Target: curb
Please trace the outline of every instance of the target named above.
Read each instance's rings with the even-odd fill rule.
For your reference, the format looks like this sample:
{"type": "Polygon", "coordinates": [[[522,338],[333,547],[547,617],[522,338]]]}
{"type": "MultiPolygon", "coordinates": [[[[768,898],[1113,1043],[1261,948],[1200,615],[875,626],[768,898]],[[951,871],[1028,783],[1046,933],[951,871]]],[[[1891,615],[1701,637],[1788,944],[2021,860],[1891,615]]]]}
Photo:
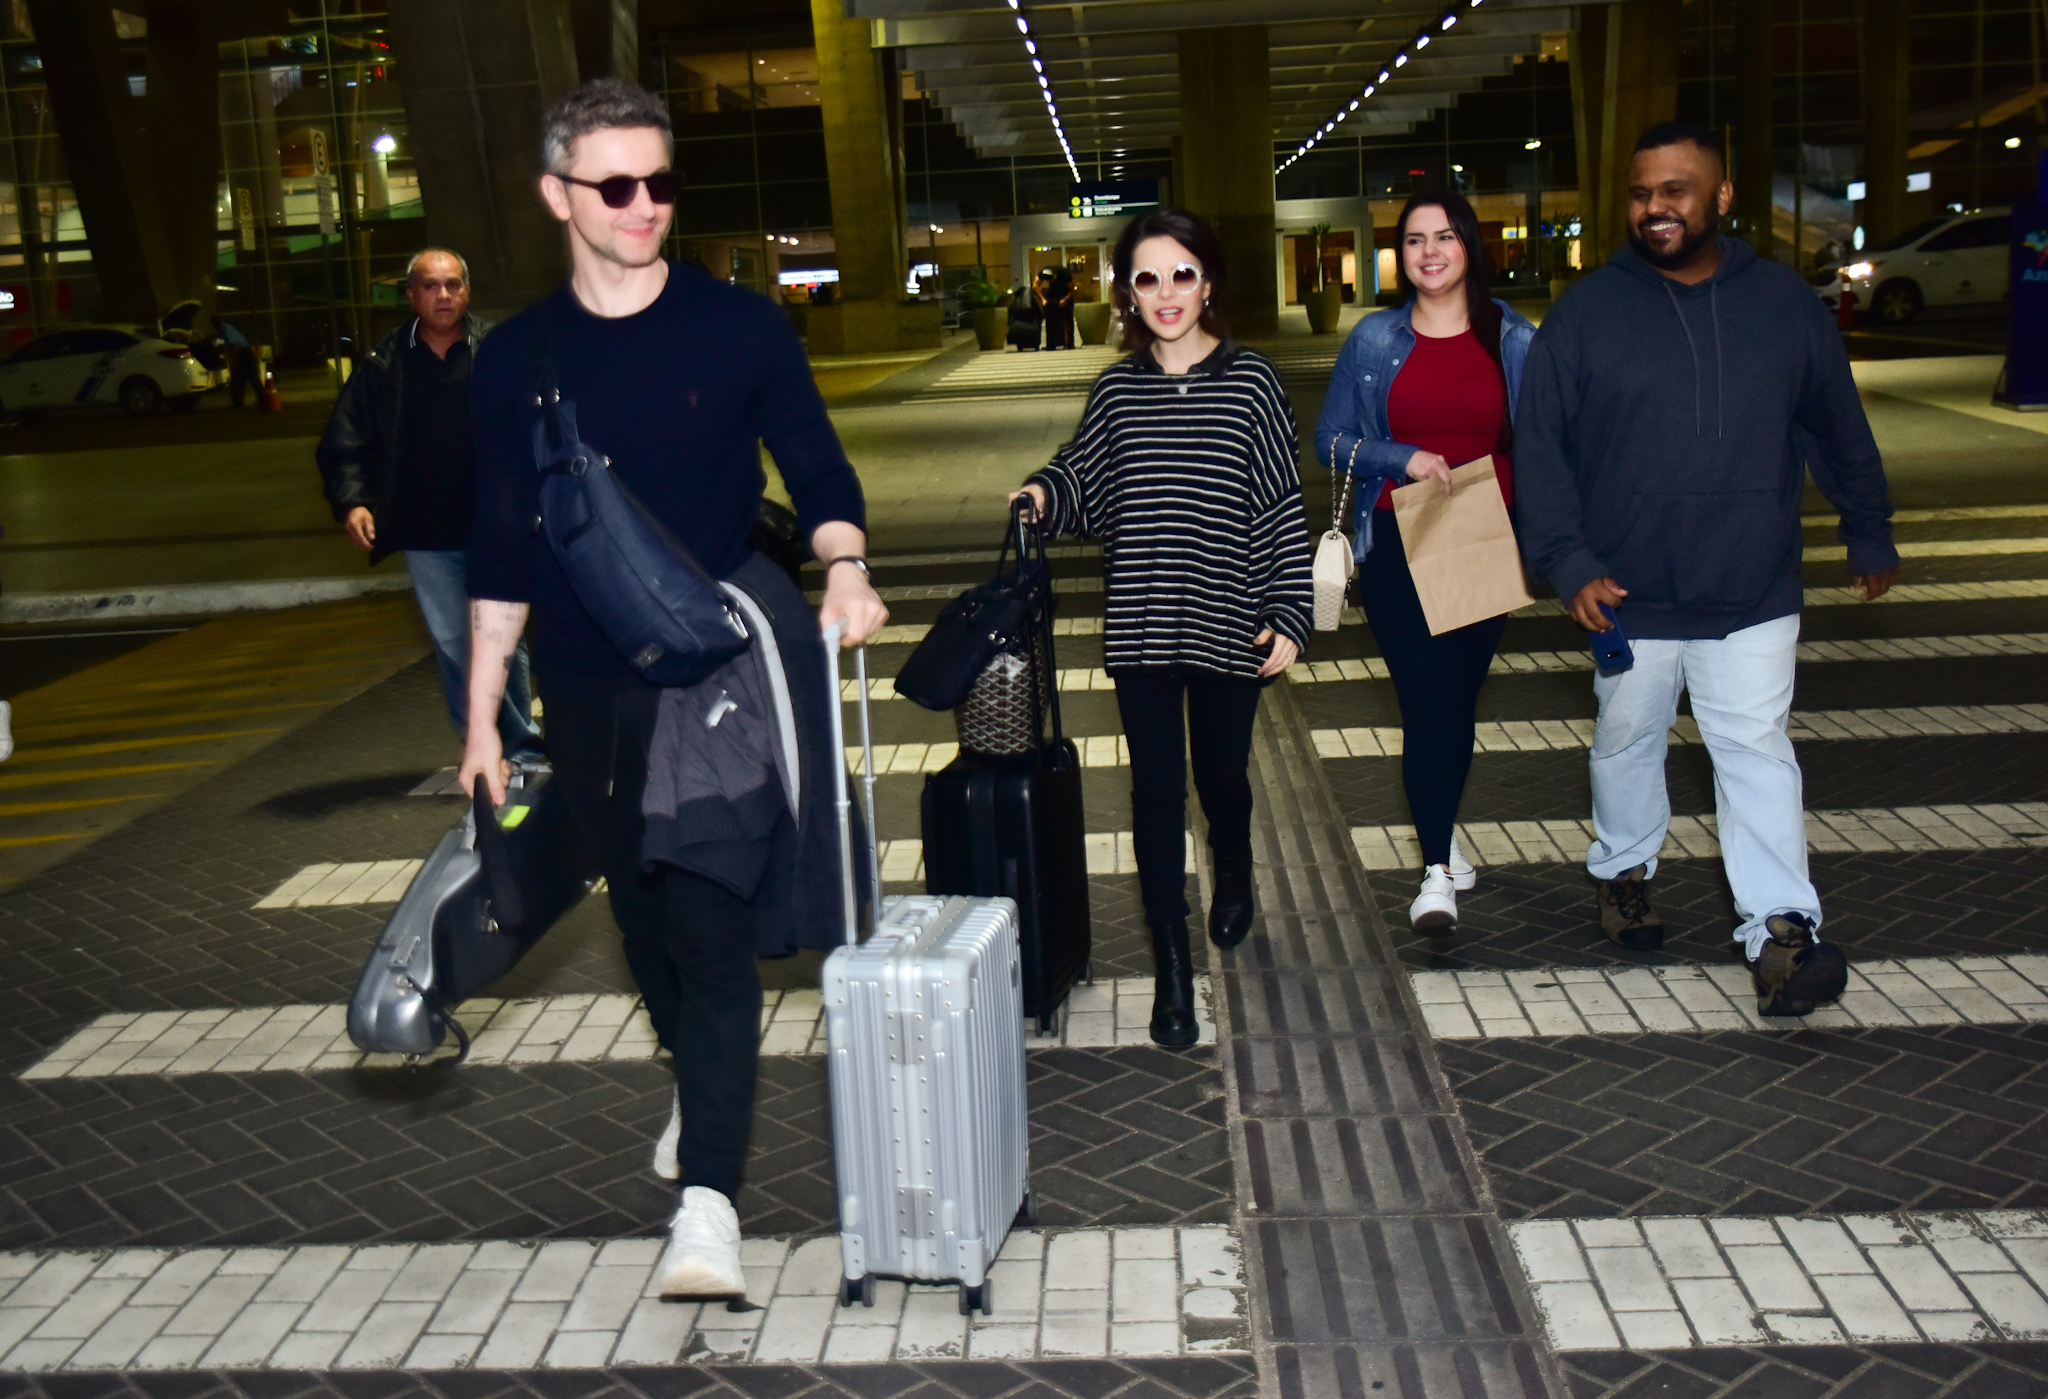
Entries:
{"type": "Polygon", "coordinates": [[[125,590],[25,593],[0,596],[0,625],[105,620],[114,618],[187,616],[244,611],[277,610],[377,593],[412,590],[410,576],[400,573],[385,576],[303,578],[243,582],[144,586],[125,590]]]}

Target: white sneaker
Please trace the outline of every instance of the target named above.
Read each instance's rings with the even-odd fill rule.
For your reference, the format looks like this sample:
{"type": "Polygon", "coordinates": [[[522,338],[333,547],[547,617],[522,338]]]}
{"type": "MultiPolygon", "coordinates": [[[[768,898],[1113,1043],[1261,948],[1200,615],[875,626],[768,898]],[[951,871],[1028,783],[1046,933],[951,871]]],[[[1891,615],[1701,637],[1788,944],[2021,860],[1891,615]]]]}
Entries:
{"type": "Polygon", "coordinates": [[[745,1295],[746,1283],[739,1259],[740,1232],[734,1205],[719,1191],[705,1187],[689,1187],[682,1192],[682,1202],[672,1222],[670,1240],[655,1271],[662,1297],[737,1297],[745,1295]]]}
{"type": "Polygon", "coordinates": [[[674,1181],[679,1179],[681,1173],[678,1157],[681,1123],[679,1089],[672,1099],[671,1117],[653,1149],[653,1169],[663,1180],[674,1181]]]}
{"type": "Polygon", "coordinates": [[[1454,833],[1451,842],[1447,868],[1451,876],[1454,888],[1460,892],[1468,891],[1476,887],[1476,870],[1464,855],[1454,833]]]}
{"type": "Polygon", "coordinates": [[[1447,934],[1458,925],[1453,876],[1444,865],[1430,865],[1425,871],[1418,896],[1410,906],[1410,924],[1418,932],[1433,934],[1447,934]]]}
{"type": "Polygon", "coordinates": [[[15,746],[11,731],[11,706],[8,702],[0,701],[0,762],[4,762],[11,756],[15,746]]]}

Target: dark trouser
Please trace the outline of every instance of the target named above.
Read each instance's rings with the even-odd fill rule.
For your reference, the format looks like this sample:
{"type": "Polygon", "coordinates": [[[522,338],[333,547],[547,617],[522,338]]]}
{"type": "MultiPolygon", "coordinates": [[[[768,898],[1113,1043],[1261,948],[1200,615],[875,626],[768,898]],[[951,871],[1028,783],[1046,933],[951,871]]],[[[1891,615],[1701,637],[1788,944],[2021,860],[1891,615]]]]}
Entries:
{"type": "Polygon", "coordinates": [[[1046,349],[1073,348],[1075,321],[1072,306],[1048,309],[1045,317],[1046,339],[1046,349]]]}
{"type": "Polygon", "coordinates": [[[261,387],[256,383],[258,361],[252,348],[235,347],[229,350],[230,387],[232,406],[236,409],[242,409],[247,391],[261,387]]]}
{"type": "Polygon", "coordinates": [[[623,935],[623,949],[662,1046],[673,1056],[681,1106],[680,1187],[705,1186],[737,1198],[752,1121],[763,998],[756,960],[755,907],[718,883],[671,866],[643,869],[641,801],[659,690],[636,683],[622,691],[557,671],[539,674],[545,700],[550,758],[574,817],[609,884],[612,914],[623,935]]]}
{"type": "Polygon", "coordinates": [[[1361,574],[1361,602],[1394,684],[1403,717],[1403,781],[1426,865],[1447,863],[1455,820],[1471,765],[1475,736],[1476,700],[1504,630],[1505,615],[1436,636],[1431,636],[1391,511],[1375,511],[1372,547],[1361,574]]]}
{"type": "Polygon", "coordinates": [[[1133,839],[1146,918],[1155,930],[1186,919],[1190,911],[1185,895],[1186,817],[1185,761],[1191,758],[1195,788],[1209,827],[1208,841],[1213,851],[1230,854],[1249,849],[1252,795],[1247,772],[1252,730],[1261,688],[1259,680],[1188,669],[1121,670],[1112,675],[1129,753],[1132,785],[1133,839]]]}

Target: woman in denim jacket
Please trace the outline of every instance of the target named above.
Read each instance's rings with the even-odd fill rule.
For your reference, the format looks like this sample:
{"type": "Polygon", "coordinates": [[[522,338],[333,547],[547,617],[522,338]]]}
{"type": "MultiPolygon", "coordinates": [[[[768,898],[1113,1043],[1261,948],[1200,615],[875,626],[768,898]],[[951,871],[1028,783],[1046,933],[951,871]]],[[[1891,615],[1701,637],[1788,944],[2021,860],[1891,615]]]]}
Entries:
{"type": "Polygon", "coordinates": [[[1477,875],[1456,845],[1454,826],[1474,747],[1476,700],[1505,626],[1502,616],[1433,637],[1424,618],[1392,512],[1391,490],[1410,481],[1437,479],[1449,490],[1451,468],[1490,454],[1512,510],[1511,416],[1534,326],[1504,303],[1490,298],[1488,261],[1471,205],[1454,191],[1435,191],[1411,197],[1397,223],[1399,283],[1408,298],[1398,306],[1360,320],[1339,357],[1316,434],[1318,456],[1327,466],[1355,477],[1355,553],[1360,562],[1361,601],[1399,697],[1404,729],[1403,778],[1425,863],[1421,889],[1409,912],[1416,931],[1447,935],[1457,924],[1455,891],[1473,888],[1477,875]]]}

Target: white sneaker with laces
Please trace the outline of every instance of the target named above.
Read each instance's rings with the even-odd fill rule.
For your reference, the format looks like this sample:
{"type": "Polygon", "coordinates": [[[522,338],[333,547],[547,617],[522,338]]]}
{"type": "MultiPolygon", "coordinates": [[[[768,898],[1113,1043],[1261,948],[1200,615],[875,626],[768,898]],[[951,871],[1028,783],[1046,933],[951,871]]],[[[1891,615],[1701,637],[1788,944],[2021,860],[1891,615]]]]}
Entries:
{"type": "Polygon", "coordinates": [[[1447,934],[1457,926],[1457,917],[1454,878],[1445,865],[1431,865],[1426,868],[1419,893],[1410,908],[1411,927],[1417,931],[1435,935],[1447,934]]]}
{"type": "Polygon", "coordinates": [[[673,1181],[679,1179],[681,1173],[678,1156],[681,1122],[679,1088],[672,1100],[671,1116],[654,1149],[653,1168],[657,1175],[666,1180],[673,1181]]]}
{"type": "Polygon", "coordinates": [[[1452,838],[1447,866],[1455,889],[1460,892],[1469,891],[1475,887],[1477,878],[1475,868],[1464,855],[1455,834],[1452,838]]]}
{"type": "Polygon", "coordinates": [[[670,1240],[655,1271],[662,1297],[737,1297],[745,1295],[746,1283],[739,1256],[740,1232],[734,1205],[719,1191],[705,1187],[687,1187],[682,1193],[682,1201],[672,1222],[670,1240]]]}

